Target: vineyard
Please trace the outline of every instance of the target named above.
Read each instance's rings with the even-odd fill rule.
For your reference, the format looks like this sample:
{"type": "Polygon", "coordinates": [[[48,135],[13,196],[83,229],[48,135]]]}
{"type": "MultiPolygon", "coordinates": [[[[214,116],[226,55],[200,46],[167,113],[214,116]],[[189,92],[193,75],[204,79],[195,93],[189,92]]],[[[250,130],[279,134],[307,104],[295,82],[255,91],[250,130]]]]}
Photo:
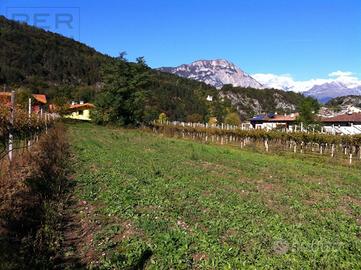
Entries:
{"type": "Polygon", "coordinates": [[[45,113],[38,114],[33,112],[29,112],[25,110],[19,105],[15,105],[14,107],[2,106],[0,109],[0,160],[4,158],[8,153],[12,153],[17,148],[22,148],[26,145],[30,146],[32,141],[36,140],[39,134],[40,134],[49,127],[51,126],[54,120],[54,116],[49,114],[45,113]]]}
{"type": "Polygon", "coordinates": [[[361,135],[334,135],[317,132],[300,132],[302,131],[287,132],[272,130],[268,131],[263,129],[243,129],[236,127],[229,127],[227,128],[206,126],[202,124],[196,124],[192,123],[184,124],[175,124],[169,123],[165,124],[159,123],[153,123],[151,126],[154,132],[174,136],[224,144],[236,144],[242,147],[252,144],[256,146],[261,146],[267,153],[273,149],[279,151],[290,151],[294,153],[318,153],[322,155],[328,154],[332,157],[340,157],[347,158],[350,164],[356,159],[361,160],[361,135]]]}

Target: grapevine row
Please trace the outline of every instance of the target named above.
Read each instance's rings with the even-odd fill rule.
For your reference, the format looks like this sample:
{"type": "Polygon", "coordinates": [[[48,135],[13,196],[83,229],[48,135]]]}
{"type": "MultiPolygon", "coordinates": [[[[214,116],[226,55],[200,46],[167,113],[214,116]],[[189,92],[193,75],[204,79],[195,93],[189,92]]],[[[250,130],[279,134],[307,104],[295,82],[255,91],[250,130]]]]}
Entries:
{"type": "Polygon", "coordinates": [[[156,129],[167,132],[176,132],[199,133],[210,135],[223,136],[232,136],[240,138],[246,138],[254,140],[275,140],[283,142],[292,141],[296,143],[303,143],[332,144],[341,144],[347,146],[361,146],[361,135],[334,135],[322,133],[294,132],[268,131],[261,129],[242,130],[237,128],[232,130],[215,128],[209,127],[196,127],[177,125],[170,125],[158,124],[156,123],[151,125],[156,129]]]}
{"type": "Polygon", "coordinates": [[[14,120],[12,125],[10,119],[11,112],[9,107],[0,107],[0,142],[5,145],[5,143],[8,139],[10,134],[19,139],[28,137],[43,130],[52,123],[52,119],[45,117],[40,117],[40,115],[33,113],[29,114],[28,112],[24,110],[19,107],[15,107],[14,112],[14,120]]]}
{"type": "Polygon", "coordinates": [[[262,142],[267,153],[271,142],[276,149],[280,147],[286,150],[293,150],[294,153],[298,152],[303,153],[307,151],[318,152],[322,155],[327,152],[333,157],[337,156],[341,153],[349,158],[349,165],[355,159],[361,159],[361,135],[333,135],[324,133],[296,132],[285,132],[273,130],[269,131],[261,129],[254,129],[244,130],[240,128],[223,129],[218,127],[209,127],[192,125],[155,123],[150,125],[155,133],[160,133],[172,136],[177,136],[212,142],[220,142],[221,144],[234,143],[238,143],[242,147],[254,142],[255,146],[262,142]]]}

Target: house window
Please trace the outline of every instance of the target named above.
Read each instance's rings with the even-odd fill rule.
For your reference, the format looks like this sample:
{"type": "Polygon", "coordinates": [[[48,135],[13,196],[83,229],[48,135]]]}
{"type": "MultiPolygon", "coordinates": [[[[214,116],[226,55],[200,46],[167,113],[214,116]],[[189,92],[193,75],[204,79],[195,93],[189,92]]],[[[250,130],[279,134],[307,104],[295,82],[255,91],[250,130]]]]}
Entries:
{"type": "Polygon", "coordinates": [[[79,111],[79,115],[83,115],[83,112],[85,111],[81,110],[79,111]]]}

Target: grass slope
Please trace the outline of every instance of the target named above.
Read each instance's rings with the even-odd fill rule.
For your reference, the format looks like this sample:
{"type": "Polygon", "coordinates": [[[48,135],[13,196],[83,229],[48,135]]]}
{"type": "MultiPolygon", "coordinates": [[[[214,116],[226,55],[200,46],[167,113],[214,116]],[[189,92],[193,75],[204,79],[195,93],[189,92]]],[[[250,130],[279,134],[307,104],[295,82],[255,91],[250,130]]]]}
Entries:
{"type": "Polygon", "coordinates": [[[79,184],[78,196],[96,207],[102,226],[95,234],[93,243],[100,252],[104,252],[102,264],[104,268],[133,266],[138,267],[144,265],[149,269],[187,269],[191,268],[212,269],[226,268],[269,269],[316,269],[355,269],[361,267],[361,232],[360,228],[361,200],[360,172],[346,167],[337,167],[312,161],[303,161],[293,158],[255,153],[250,151],[167,138],[135,130],[112,129],[85,124],[70,125],[70,132],[77,160],[75,177],[79,184]]]}

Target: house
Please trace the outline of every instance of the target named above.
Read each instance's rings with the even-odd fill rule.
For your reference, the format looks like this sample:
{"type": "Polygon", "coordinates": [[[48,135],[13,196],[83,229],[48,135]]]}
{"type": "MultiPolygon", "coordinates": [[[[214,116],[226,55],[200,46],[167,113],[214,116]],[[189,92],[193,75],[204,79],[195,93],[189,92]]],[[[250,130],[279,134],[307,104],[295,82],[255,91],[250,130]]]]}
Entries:
{"type": "Polygon", "coordinates": [[[90,111],[95,108],[95,105],[88,103],[81,102],[78,104],[77,104],[74,102],[72,102],[72,103],[67,110],[70,113],[64,117],[67,118],[78,120],[90,121],[91,119],[90,111]]]}
{"type": "Polygon", "coordinates": [[[42,94],[33,94],[32,107],[32,111],[36,113],[40,112],[41,110],[45,111],[46,109],[47,99],[46,95],[42,94]]]}
{"type": "MultiPolygon", "coordinates": [[[[32,94],[32,110],[34,113],[38,113],[41,111],[45,111],[46,109],[47,99],[46,95],[42,94],[32,94]]],[[[6,106],[10,106],[11,102],[11,92],[0,92],[0,104],[5,104],[6,106]]]]}
{"type": "Polygon", "coordinates": [[[350,112],[345,114],[339,115],[332,117],[325,117],[321,118],[321,122],[324,126],[324,130],[328,133],[337,134],[351,135],[356,134],[361,134],[361,113],[354,113],[350,112]]]}
{"type": "Polygon", "coordinates": [[[257,115],[250,119],[250,122],[253,128],[258,129],[265,129],[269,130],[279,128],[290,129],[296,122],[296,120],[299,115],[298,113],[293,113],[289,115],[285,114],[283,115],[279,115],[276,113],[271,113],[269,114],[263,114],[257,115]]]}

